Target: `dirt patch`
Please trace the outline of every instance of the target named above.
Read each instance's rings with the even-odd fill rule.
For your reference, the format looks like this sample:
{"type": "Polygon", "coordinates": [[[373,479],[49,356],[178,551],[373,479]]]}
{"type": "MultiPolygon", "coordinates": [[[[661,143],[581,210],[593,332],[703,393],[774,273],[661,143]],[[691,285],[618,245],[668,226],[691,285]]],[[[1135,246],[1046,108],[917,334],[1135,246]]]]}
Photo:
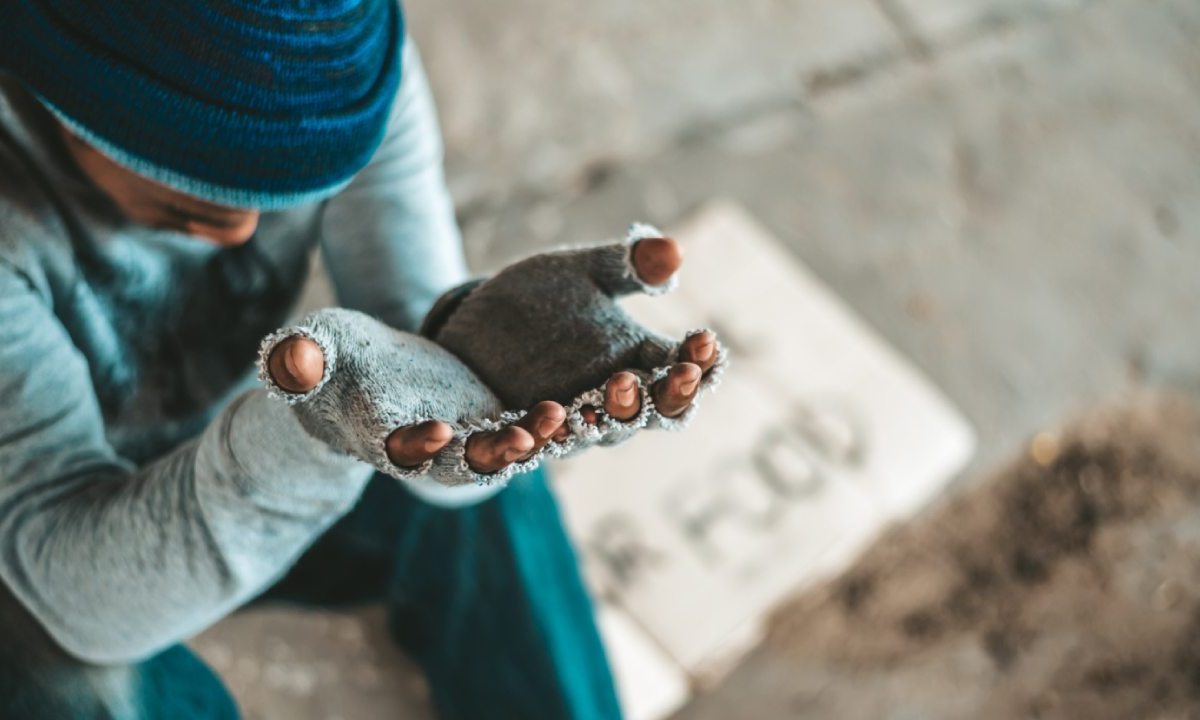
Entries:
{"type": "Polygon", "coordinates": [[[1009,718],[1200,718],[1200,424],[1195,408],[1178,398],[1143,397],[1090,416],[1060,434],[1040,434],[1025,455],[987,481],[939,505],[916,522],[890,532],[838,581],[779,612],[771,636],[771,651],[789,654],[803,672],[828,678],[796,699],[797,717],[826,717],[1009,718]]]}

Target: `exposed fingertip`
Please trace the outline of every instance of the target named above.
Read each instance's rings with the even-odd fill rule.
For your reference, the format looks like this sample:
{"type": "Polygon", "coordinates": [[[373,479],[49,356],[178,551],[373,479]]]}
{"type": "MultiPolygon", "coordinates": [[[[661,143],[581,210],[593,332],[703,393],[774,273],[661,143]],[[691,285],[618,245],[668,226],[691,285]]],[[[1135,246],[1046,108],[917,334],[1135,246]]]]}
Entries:
{"type": "Polygon", "coordinates": [[[432,420],[418,424],[400,427],[392,431],[385,440],[385,451],[390,461],[401,467],[411,467],[418,466],[429,459],[448,444],[453,436],[453,429],[444,422],[432,420]]]}
{"type": "Polygon", "coordinates": [[[637,378],[633,373],[626,371],[619,371],[610,378],[610,384],[617,389],[628,389],[637,385],[637,378]]]}
{"type": "Polygon", "coordinates": [[[504,435],[504,441],[516,444],[530,446],[534,441],[532,435],[524,429],[516,426],[510,426],[503,431],[504,435]]]}
{"type": "Polygon", "coordinates": [[[324,356],[319,346],[311,339],[299,335],[283,339],[272,351],[268,359],[268,369],[274,383],[287,392],[298,394],[308,392],[319,383],[324,373],[324,356]]]}
{"type": "Polygon", "coordinates": [[[296,380],[307,387],[315,386],[320,380],[324,371],[324,356],[316,342],[308,338],[296,338],[289,345],[285,353],[284,360],[289,371],[296,380]]]}
{"type": "Polygon", "coordinates": [[[399,428],[392,431],[385,440],[385,449],[388,456],[394,463],[399,456],[402,449],[402,440],[404,428],[399,428]]]}
{"type": "Polygon", "coordinates": [[[678,242],[669,238],[647,238],[638,241],[634,246],[632,254],[633,265],[640,280],[652,286],[662,285],[669,281],[682,264],[682,249],[678,242]]]}
{"type": "Polygon", "coordinates": [[[606,396],[605,405],[611,414],[614,406],[627,409],[633,407],[637,401],[638,379],[634,374],[627,371],[620,371],[612,376],[606,386],[606,396]]]}
{"type": "Polygon", "coordinates": [[[520,428],[512,427],[503,440],[508,446],[502,453],[503,460],[507,463],[511,463],[534,449],[535,441],[532,435],[526,431],[520,428]]]}
{"type": "Polygon", "coordinates": [[[543,401],[533,406],[527,414],[516,423],[516,427],[533,434],[536,443],[543,443],[551,438],[562,426],[566,419],[566,411],[561,404],[553,401],[543,401]]]}
{"type": "Polygon", "coordinates": [[[716,350],[716,337],[712,332],[707,331],[691,336],[686,342],[686,350],[690,360],[699,363],[706,363],[712,359],[716,350]]]}
{"type": "Polygon", "coordinates": [[[676,375],[678,384],[677,389],[683,396],[689,396],[695,392],[698,386],[702,376],[702,370],[699,366],[692,363],[679,363],[680,370],[676,375]]]}
{"type": "Polygon", "coordinates": [[[539,439],[548,439],[558,432],[563,425],[566,416],[559,417],[547,417],[540,419],[537,423],[535,430],[539,439]]]}
{"type": "Polygon", "coordinates": [[[452,440],[453,436],[453,429],[449,424],[439,421],[430,421],[424,445],[425,452],[436,452],[442,448],[452,440]]]}
{"type": "Polygon", "coordinates": [[[560,421],[566,418],[566,410],[560,403],[553,401],[541,401],[529,412],[539,414],[545,418],[560,421]]]}
{"type": "Polygon", "coordinates": [[[702,374],[702,370],[697,364],[690,362],[678,362],[670,369],[669,374],[672,377],[683,381],[698,380],[702,374]]]}

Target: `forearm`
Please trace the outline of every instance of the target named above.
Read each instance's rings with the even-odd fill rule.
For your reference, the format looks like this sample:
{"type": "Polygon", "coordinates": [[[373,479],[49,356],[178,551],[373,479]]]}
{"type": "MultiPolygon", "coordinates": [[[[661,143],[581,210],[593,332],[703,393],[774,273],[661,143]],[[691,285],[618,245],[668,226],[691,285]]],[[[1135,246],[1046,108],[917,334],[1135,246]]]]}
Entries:
{"type": "MultiPolygon", "coordinates": [[[[442,166],[442,144],[435,107],[414,42],[406,42],[402,84],[388,125],[387,136],[376,156],[345,190],[325,204],[321,227],[321,248],[340,306],[364,312],[398,329],[416,333],[429,309],[443,292],[465,281],[468,276],[453,204],[445,183],[442,166]]],[[[447,508],[475,504],[495,494],[499,487],[464,486],[448,488],[426,477],[407,481],[408,487],[424,501],[447,508]]]]}
{"type": "Polygon", "coordinates": [[[241,396],[225,409],[198,439],[131,475],[113,463],[94,461],[54,480],[6,495],[0,505],[0,531],[5,539],[2,569],[11,589],[65,650],[85,660],[101,663],[134,661],[195,633],[248,599],[281,574],[315,537],[352,505],[370,474],[370,469],[308,437],[287,407],[254,390],[241,396]]]}
{"type": "Polygon", "coordinates": [[[442,292],[467,278],[461,240],[442,170],[442,144],[433,102],[414,43],[407,42],[405,51],[403,80],[383,144],[372,161],[343,192],[326,203],[322,220],[321,239],[323,254],[341,306],[365,312],[401,330],[415,331],[431,305],[442,292]]]}

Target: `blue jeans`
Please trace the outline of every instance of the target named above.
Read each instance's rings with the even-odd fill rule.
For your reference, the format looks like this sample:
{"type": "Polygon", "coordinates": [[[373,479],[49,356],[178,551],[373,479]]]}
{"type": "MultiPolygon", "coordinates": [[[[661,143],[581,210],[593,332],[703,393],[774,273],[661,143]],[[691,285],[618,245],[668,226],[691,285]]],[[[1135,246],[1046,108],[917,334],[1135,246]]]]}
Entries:
{"type": "MultiPolygon", "coordinates": [[[[426,672],[439,718],[443,720],[520,719],[608,720],[620,717],[612,679],[572,548],[543,473],[539,471],[514,478],[509,487],[481,505],[453,510],[440,509],[418,501],[396,481],[380,475],[373,480],[354,509],[322,536],[278,584],[256,601],[335,605],[382,600],[388,605],[390,633],[426,672]]],[[[130,669],[103,669],[102,673],[131,672],[137,718],[237,719],[235,703],[217,676],[184,646],[176,646],[130,669]]],[[[96,669],[58,667],[53,681],[46,670],[33,673],[21,658],[0,658],[0,710],[5,718],[122,718],[103,695],[96,669]]]]}

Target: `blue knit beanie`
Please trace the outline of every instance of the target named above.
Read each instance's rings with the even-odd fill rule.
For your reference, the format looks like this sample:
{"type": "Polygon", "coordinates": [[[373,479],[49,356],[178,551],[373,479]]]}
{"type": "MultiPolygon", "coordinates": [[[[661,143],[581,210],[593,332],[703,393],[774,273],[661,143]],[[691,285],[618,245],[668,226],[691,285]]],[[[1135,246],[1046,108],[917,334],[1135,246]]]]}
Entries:
{"type": "Polygon", "coordinates": [[[379,146],[399,83],[403,20],[397,0],[0,0],[0,69],[12,72],[77,134],[126,167],[183,192],[224,205],[272,210],[325,197],[345,186],[379,146]]]}

